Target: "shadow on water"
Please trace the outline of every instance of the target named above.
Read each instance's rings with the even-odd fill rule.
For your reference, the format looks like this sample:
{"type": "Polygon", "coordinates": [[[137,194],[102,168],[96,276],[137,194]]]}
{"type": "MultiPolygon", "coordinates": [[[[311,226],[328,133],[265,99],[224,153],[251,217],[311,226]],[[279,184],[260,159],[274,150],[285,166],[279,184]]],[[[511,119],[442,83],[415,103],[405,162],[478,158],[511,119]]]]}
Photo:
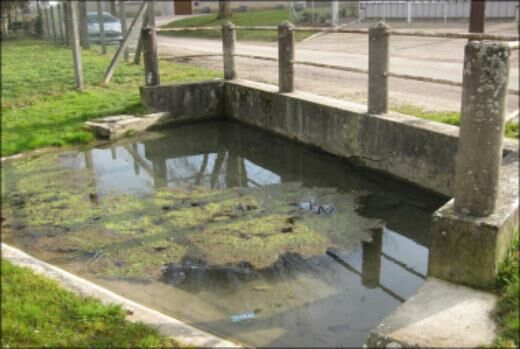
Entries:
{"type": "MultiPolygon", "coordinates": [[[[343,193],[360,192],[358,215],[380,219],[384,224],[384,228],[373,231],[371,241],[358,241],[349,248],[329,248],[326,254],[307,258],[288,253],[281,256],[270,268],[257,270],[245,264],[236,270],[229,268],[211,268],[198,259],[186,260],[180,265],[165,265],[162,279],[146,283],[104,279],[88,274],[82,275],[140,302],[214,333],[254,346],[360,346],[370,330],[422,285],[427,274],[428,260],[428,234],[431,215],[445,200],[405,184],[357,167],[331,156],[246,126],[229,122],[190,125],[145,133],[135,138],[123,140],[110,146],[60,156],[60,166],[86,169],[95,179],[95,193],[91,194],[90,200],[97,200],[114,193],[129,194],[144,198],[163,188],[204,187],[214,189],[242,187],[259,188],[275,184],[298,182],[305,188],[336,188],[343,193]],[[236,316],[244,313],[250,314],[242,318],[236,316]]],[[[316,214],[342,214],[323,204],[323,209],[314,209],[316,214]]],[[[63,266],[81,274],[81,260],[63,266]]],[[[296,203],[296,207],[311,210],[321,203],[296,203]]]]}

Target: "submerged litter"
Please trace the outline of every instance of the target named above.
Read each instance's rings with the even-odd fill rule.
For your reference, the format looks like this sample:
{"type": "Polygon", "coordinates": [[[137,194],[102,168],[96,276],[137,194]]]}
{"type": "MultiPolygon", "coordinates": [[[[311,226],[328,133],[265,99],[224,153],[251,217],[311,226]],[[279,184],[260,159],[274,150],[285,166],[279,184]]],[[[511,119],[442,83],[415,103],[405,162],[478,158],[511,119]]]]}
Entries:
{"type": "Polygon", "coordinates": [[[256,318],[256,314],[257,314],[262,310],[258,309],[253,310],[255,311],[250,311],[235,315],[232,315],[230,318],[232,322],[241,322],[249,320],[256,318]]]}

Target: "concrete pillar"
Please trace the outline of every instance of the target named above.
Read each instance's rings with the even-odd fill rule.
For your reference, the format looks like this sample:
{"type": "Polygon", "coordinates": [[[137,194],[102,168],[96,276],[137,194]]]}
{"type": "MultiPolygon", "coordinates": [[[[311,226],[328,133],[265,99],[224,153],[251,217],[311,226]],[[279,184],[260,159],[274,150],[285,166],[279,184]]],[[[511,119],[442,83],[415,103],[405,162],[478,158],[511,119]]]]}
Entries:
{"type": "Polygon", "coordinates": [[[63,21],[65,36],[65,42],[67,46],[70,46],[70,40],[69,38],[70,28],[69,21],[70,23],[68,12],[69,12],[68,7],[69,3],[67,2],[63,2],[62,8],[63,12],[63,21]]]}
{"type": "Polygon", "coordinates": [[[472,41],[466,44],[463,74],[463,85],[459,139],[455,170],[455,188],[454,207],[457,212],[479,217],[490,215],[494,210],[497,197],[505,120],[506,97],[509,74],[509,59],[511,52],[509,47],[498,42],[480,41],[472,41]]]}
{"type": "Polygon", "coordinates": [[[388,79],[389,57],[389,26],[382,22],[380,22],[369,29],[369,65],[368,98],[368,112],[376,114],[385,113],[388,111],[388,79]]]}
{"type": "Polygon", "coordinates": [[[149,2],[148,7],[148,25],[155,28],[155,1],[153,0],[146,0],[149,2]]]}
{"type": "Polygon", "coordinates": [[[105,35],[104,24],[104,18],[101,0],[97,0],[97,13],[99,28],[99,32],[100,36],[99,36],[101,47],[102,54],[106,54],[107,52],[105,35]]]}
{"type": "MultiPolygon", "coordinates": [[[[50,39],[50,30],[49,26],[47,9],[43,7],[42,12],[42,17],[44,29],[44,38],[46,39],[50,39]]],[[[2,22],[7,25],[7,21],[2,22]]]]}
{"type": "Polygon", "coordinates": [[[82,69],[81,56],[79,39],[78,10],[78,1],[71,1],[68,6],[70,12],[69,13],[71,33],[71,42],[74,65],[74,68],[76,87],[79,90],[83,90],[84,86],[83,70],[82,69]]]}
{"type": "Polygon", "coordinates": [[[142,30],[143,50],[143,54],[145,70],[145,82],[146,86],[156,86],[160,84],[158,61],[157,48],[156,33],[155,28],[151,27],[147,27],[142,30]]]}
{"type": "Polygon", "coordinates": [[[53,39],[54,42],[57,43],[57,32],[55,22],[54,11],[54,7],[52,6],[50,6],[50,23],[52,31],[53,39]]]}
{"type": "Polygon", "coordinates": [[[223,47],[224,79],[229,80],[235,79],[237,75],[236,73],[234,56],[235,52],[236,32],[234,24],[230,22],[226,22],[222,27],[223,47]]]}
{"type": "Polygon", "coordinates": [[[372,289],[379,287],[380,283],[381,266],[382,238],[383,232],[382,229],[373,232],[372,241],[368,242],[362,242],[362,272],[361,281],[363,286],[367,288],[372,289]]]}
{"type": "MultiPolygon", "coordinates": [[[[127,19],[126,15],[125,2],[124,0],[120,0],[119,3],[120,21],[121,19],[122,33],[123,37],[126,37],[128,29],[127,26],[127,19]]],[[[129,49],[125,47],[124,54],[124,58],[125,62],[128,62],[129,58],[129,49]]]]}
{"type": "Polygon", "coordinates": [[[294,33],[294,25],[288,21],[286,21],[279,26],[278,27],[278,40],[279,62],[279,93],[288,93],[294,91],[294,67],[295,51],[294,40],[295,42],[294,33]]]}
{"type": "Polygon", "coordinates": [[[80,1],[79,4],[78,18],[79,24],[79,31],[81,47],[85,49],[89,49],[90,48],[90,44],[88,38],[88,33],[87,10],[87,5],[86,1],[80,1]]]}
{"type": "Polygon", "coordinates": [[[63,26],[63,18],[62,5],[58,3],[56,6],[57,23],[58,25],[59,37],[60,41],[65,44],[66,43],[65,38],[65,36],[63,26]]]}

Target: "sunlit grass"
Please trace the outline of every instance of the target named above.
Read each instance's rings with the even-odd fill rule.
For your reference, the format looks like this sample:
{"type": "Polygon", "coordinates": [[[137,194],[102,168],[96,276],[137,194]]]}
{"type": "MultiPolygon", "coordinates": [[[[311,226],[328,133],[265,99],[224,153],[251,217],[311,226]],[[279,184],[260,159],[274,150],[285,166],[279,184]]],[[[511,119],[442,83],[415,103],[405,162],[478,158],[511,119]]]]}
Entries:
{"type": "MultiPolygon", "coordinates": [[[[105,87],[101,82],[112,57],[115,48],[111,47],[108,55],[101,55],[99,49],[82,50],[82,60],[86,86],[84,92],[79,92],[74,89],[74,78],[71,49],[35,40],[22,41],[10,41],[2,43],[2,156],[47,146],[58,146],[87,143],[93,139],[92,135],[81,128],[85,120],[102,116],[125,113],[139,113],[143,111],[139,97],[139,88],[144,82],[143,66],[123,62],[118,67],[111,83],[105,87]]],[[[182,82],[220,77],[221,73],[190,65],[160,61],[161,82],[182,82]]]]}
{"type": "Polygon", "coordinates": [[[157,331],[141,323],[130,323],[125,318],[125,311],[120,306],[112,305],[104,305],[98,300],[78,296],[62,288],[54,281],[36,274],[29,269],[18,267],[8,262],[3,260],[1,277],[2,285],[2,348],[29,347],[120,348],[144,347],[148,348],[171,347],[176,346],[173,340],[161,336],[157,331]]]}

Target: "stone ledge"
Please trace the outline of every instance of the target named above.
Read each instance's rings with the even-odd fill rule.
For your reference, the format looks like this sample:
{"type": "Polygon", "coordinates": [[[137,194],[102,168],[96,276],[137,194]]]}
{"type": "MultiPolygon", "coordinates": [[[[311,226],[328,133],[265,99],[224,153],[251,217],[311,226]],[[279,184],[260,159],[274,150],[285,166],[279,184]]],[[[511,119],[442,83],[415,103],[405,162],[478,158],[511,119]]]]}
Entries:
{"type": "Polygon", "coordinates": [[[41,261],[19,250],[2,242],[2,257],[16,265],[30,268],[35,272],[43,275],[57,281],[64,287],[79,295],[94,297],[105,303],[118,304],[131,311],[132,315],[128,316],[128,320],[135,322],[142,322],[150,326],[157,328],[161,334],[171,337],[183,345],[198,347],[213,347],[234,348],[241,347],[234,343],[218,337],[189,325],[183,322],[168,316],[118,295],[104,288],[54,266],[41,261]]]}
{"type": "Polygon", "coordinates": [[[456,285],[433,278],[429,278],[414,296],[410,298],[394,312],[384,319],[380,325],[371,331],[366,341],[366,346],[373,347],[397,348],[404,347],[448,347],[452,348],[475,347],[492,344],[496,335],[496,326],[491,316],[498,298],[493,294],[475,290],[467,287],[456,285]]]}
{"type": "Polygon", "coordinates": [[[157,113],[148,114],[142,117],[138,117],[131,115],[124,115],[110,116],[85,122],[84,128],[95,133],[97,137],[111,140],[120,138],[126,135],[146,130],[150,127],[168,118],[169,114],[168,112],[161,112],[157,113]]]}

